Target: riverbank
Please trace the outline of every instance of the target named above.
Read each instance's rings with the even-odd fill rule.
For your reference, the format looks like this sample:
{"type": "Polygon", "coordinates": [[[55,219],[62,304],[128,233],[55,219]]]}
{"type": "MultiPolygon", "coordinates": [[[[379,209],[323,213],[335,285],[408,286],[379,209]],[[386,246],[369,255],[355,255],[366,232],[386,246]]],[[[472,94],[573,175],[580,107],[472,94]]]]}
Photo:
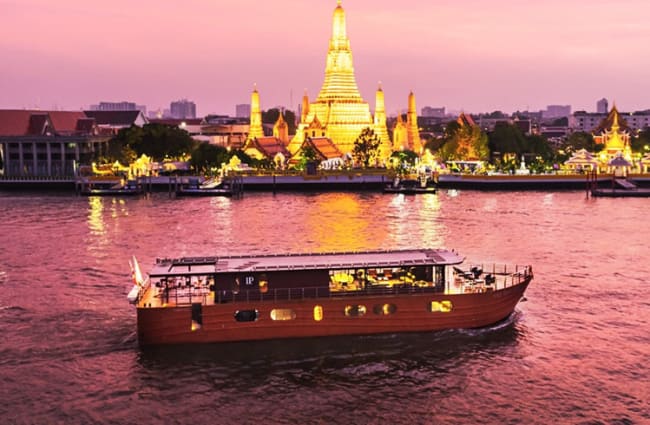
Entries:
{"type": "MultiPolygon", "coordinates": [[[[241,176],[244,191],[266,191],[270,192],[293,191],[380,191],[394,179],[386,173],[369,173],[350,171],[319,173],[313,175],[303,174],[245,174],[241,176]]],[[[442,189],[493,190],[586,190],[588,186],[587,174],[501,175],[441,174],[438,178],[437,186],[442,189]]],[[[0,191],[68,191],[72,193],[78,193],[79,182],[73,177],[61,178],[6,178],[0,178],[0,191]]],[[[176,193],[178,187],[189,183],[190,176],[159,176],[155,177],[142,177],[137,180],[144,191],[176,193]]],[[[628,179],[640,187],[650,187],[650,175],[646,174],[628,175],[628,179]]],[[[596,188],[611,188],[612,174],[599,174],[596,179],[596,188]]],[[[94,179],[94,182],[104,182],[119,181],[119,178],[94,179]]]]}

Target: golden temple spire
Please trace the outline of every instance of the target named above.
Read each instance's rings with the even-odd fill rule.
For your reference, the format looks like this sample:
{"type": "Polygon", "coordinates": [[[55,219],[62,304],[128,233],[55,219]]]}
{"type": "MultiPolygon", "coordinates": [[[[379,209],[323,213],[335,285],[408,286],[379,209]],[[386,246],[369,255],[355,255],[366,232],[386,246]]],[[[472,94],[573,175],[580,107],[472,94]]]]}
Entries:
{"type": "Polygon", "coordinates": [[[379,82],[378,88],[376,94],[376,98],[374,120],[374,131],[380,141],[380,158],[386,160],[392,153],[390,137],[389,137],[386,125],[385,103],[384,98],[384,93],[381,86],[381,82],[379,82]]]}
{"type": "Polygon", "coordinates": [[[350,43],[346,33],[346,22],[345,13],[339,2],[333,13],[332,30],[332,35],[330,39],[325,72],[325,80],[317,99],[319,101],[326,101],[329,99],[352,99],[361,100],[361,96],[358,89],[354,74],[352,54],[350,47],[350,43]]]}
{"type": "Polygon", "coordinates": [[[278,118],[273,128],[273,136],[281,141],[286,144],[289,140],[288,135],[288,125],[285,121],[283,117],[283,110],[280,108],[278,118]]]}
{"type": "Polygon", "coordinates": [[[421,142],[419,134],[419,130],[417,120],[417,112],[414,93],[411,91],[408,97],[408,101],[407,122],[406,124],[408,137],[408,143],[409,149],[413,150],[415,153],[419,154],[421,149],[421,142]]]}
{"type": "Polygon", "coordinates": [[[365,128],[373,128],[373,118],[370,112],[370,106],[361,96],[355,79],[352,54],[346,30],[346,16],[340,0],[338,0],[332,16],[332,32],[328,48],[323,85],[315,101],[309,104],[307,108],[303,106],[300,122],[295,135],[288,147],[289,151],[293,153],[298,151],[305,137],[309,134],[307,130],[317,115],[323,121],[318,123],[322,125],[320,135],[331,139],[334,145],[343,153],[353,152],[354,142],[365,128]]]}
{"type": "Polygon", "coordinates": [[[251,100],[250,125],[248,139],[260,138],[264,136],[262,122],[259,94],[257,90],[256,84],[254,84],[254,89],[251,95],[251,100]]]}
{"type": "Polygon", "coordinates": [[[304,93],[302,100],[301,111],[301,122],[305,122],[309,112],[309,100],[307,92],[307,88],[306,90],[305,88],[304,93]]]}

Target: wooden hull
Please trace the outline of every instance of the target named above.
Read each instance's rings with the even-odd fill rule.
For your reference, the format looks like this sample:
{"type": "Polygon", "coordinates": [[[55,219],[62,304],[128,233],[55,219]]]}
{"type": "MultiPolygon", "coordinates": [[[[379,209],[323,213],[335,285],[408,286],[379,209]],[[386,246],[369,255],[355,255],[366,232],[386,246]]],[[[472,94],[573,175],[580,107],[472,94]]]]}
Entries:
{"type": "Polygon", "coordinates": [[[303,299],[299,300],[235,302],[201,306],[202,327],[192,331],[192,306],[150,308],[138,307],[137,312],[138,341],[142,345],[204,343],[292,338],[324,337],[329,336],[432,331],[450,329],[484,327],[503,320],[511,314],[524,293],[530,281],[530,277],[520,284],[496,291],[479,293],[457,294],[426,293],[422,294],[359,296],[303,299]],[[241,322],[235,321],[235,312],[245,310],[258,310],[257,321],[241,322]],[[289,309],[296,315],[293,320],[271,320],[272,309],[289,309]],[[432,301],[450,301],[453,306],[449,312],[431,311],[432,301]],[[355,317],[345,316],[346,307],[362,305],[367,309],[364,315],[355,317]],[[314,306],[322,306],[322,320],[315,321],[314,306]],[[382,314],[381,306],[391,305],[392,314],[382,314]]]}

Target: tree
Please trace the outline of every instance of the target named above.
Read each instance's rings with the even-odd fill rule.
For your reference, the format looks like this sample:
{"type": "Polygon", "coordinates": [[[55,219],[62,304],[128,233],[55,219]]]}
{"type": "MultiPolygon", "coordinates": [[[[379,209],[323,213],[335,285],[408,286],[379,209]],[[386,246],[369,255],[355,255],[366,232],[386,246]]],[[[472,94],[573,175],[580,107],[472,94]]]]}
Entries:
{"type": "Polygon", "coordinates": [[[140,138],[136,138],[130,146],[136,151],[138,156],[145,154],[151,157],[156,161],[161,161],[166,157],[175,158],[179,158],[190,154],[195,145],[194,141],[186,131],[176,126],[171,126],[155,123],[150,124],[145,124],[142,128],[142,134],[140,138]]]}
{"type": "Polygon", "coordinates": [[[391,156],[391,163],[395,164],[395,168],[398,175],[404,175],[410,167],[414,166],[419,156],[413,151],[406,149],[405,150],[393,152],[391,156]]]}
{"type": "MultiPolygon", "coordinates": [[[[284,110],[283,115],[284,119],[288,125],[288,134],[295,134],[296,128],[296,116],[294,112],[290,110],[284,110]]],[[[262,111],[262,122],[268,124],[274,124],[278,119],[280,111],[278,108],[273,108],[266,111],[262,111]]]]}
{"type": "Polygon", "coordinates": [[[533,154],[540,157],[545,161],[550,161],[553,157],[553,151],[546,138],[540,135],[530,135],[525,137],[526,141],[526,152],[533,154]]]}
{"type": "Polygon", "coordinates": [[[487,135],[476,125],[461,125],[455,121],[447,126],[447,134],[444,143],[439,151],[440,156],[443,161],[452,160],[465,160],[470,159],[487,160],[489,156],[488,141],[487,135]]]}
{"type": "Polygon", "coordinates": [[[491,152],[499,152],[503,154],[510,153],[516,154],[518,156],[524,152],[524,146],[527,144],[525,138],[521,131],[517,126],[504,122],[497,122],[493,131],[488,134],[488,145],[491,152]]]}
{"type": "Polygon", "coordinates": [[[356,162],[362,164],[363,168],[368,168],[371,162],[378,158],[379,152],[380,140],[371,128],[368,127],[363,129],[361,133],[355,141],[352,153],[352,155],[356,162]]]}
{"type": "Polygon", "coordinates": [[[597,152],[601,150],[604,146],[601,144],[596,144],[592,134],[584,132],[573,132],[567,139],[563,146],[563,150],[566,152],[575,152],[579,150],[584,149],[591,152],[597,152]]]}
{"type": "Polygon", "coordinates": [[[228,162],[230,155],[226,148],[205,142],[199,144],[193,151],[191,155],[190,162],[191,165],[194,170],[200,173],[208,173],[213,168],[220,168],[222,164],[228,162]]]}
{"type": "Polygon", "coordinates": [[[650,128],[645,128],[644,130],[640,131],[636,137],[632,136],[630,141],[631,145],[631,150],[634,152],[641,153],[639,154],[644,155],[650,152],[650,128]]]}
{"type": "MultiPolygon", "coordinates": [[[[301,170],[305,170],[308,164],[314,164],[318,162],[318,155],[315,149],[309,144],[305,144],[303,149],[301,149],[300,154],[300,159],[296,167],[297,169],[301,170]]],[[[310,138],[307,138],[306,141],[310,140],[310,138]]]]}
{"type": "Polygon", "coordinates": [[[100,158],[100,161],[106,163],[111,163],[118,161],[123,164],[128,164],[134,161],[137,157],[137,153],[132,147],[142,136],[142,128],[134,125],[132,127],[120,129],[116,135],[108,141],[107,150],[103,158],[100,158]]]}

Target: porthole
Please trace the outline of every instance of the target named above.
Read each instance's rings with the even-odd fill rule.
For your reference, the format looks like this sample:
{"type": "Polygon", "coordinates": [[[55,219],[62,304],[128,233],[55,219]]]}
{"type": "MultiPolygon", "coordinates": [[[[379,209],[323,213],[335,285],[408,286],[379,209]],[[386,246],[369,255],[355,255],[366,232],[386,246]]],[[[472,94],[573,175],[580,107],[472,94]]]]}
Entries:
{"type": "Polygon", "coordinates": [[[271,310],[270,315],[271,319],[275,321],[284,321],[293,320],[296,318],[296,314],[294,310],[290,309],[275,309],[271,310]]]}
{"type": "Polygon", "coordinates": [[[314,320],[318,322],[322,320],[323,318],[323,307],[320,305],[316,305],[315,307],[314,305],[313,314],[314,320]]]}
{"type": "Polygon", "coordinates": [[[453,307],[452,302],[449,300],[444,300],[442,301],[432,301],[430,305],[430,311],[433,312],[440,312],[447,313],[452,311],[453,307]]]}
{"type": "Polygon", "coordinates": [[[365,315],[367,311],[365,306],[363,305],[347,305],[344,310],[345,315],[349,317],[359,317],[365,315]]]}
{"type": "Polygon", "coordinates": [[[237,310],[234,315],[235,320],[239,322],[250,322],[258,320],[259,316],[259,314],[258,310],[237,310]]]}
{"type": "Polygon", "coordinates": [[[378,304],[373,307],[373,312],[378,315],[389,315],[394,314],[397,310],[397,306],[394,304],[387,303],[385,304],[378,304]]]}

